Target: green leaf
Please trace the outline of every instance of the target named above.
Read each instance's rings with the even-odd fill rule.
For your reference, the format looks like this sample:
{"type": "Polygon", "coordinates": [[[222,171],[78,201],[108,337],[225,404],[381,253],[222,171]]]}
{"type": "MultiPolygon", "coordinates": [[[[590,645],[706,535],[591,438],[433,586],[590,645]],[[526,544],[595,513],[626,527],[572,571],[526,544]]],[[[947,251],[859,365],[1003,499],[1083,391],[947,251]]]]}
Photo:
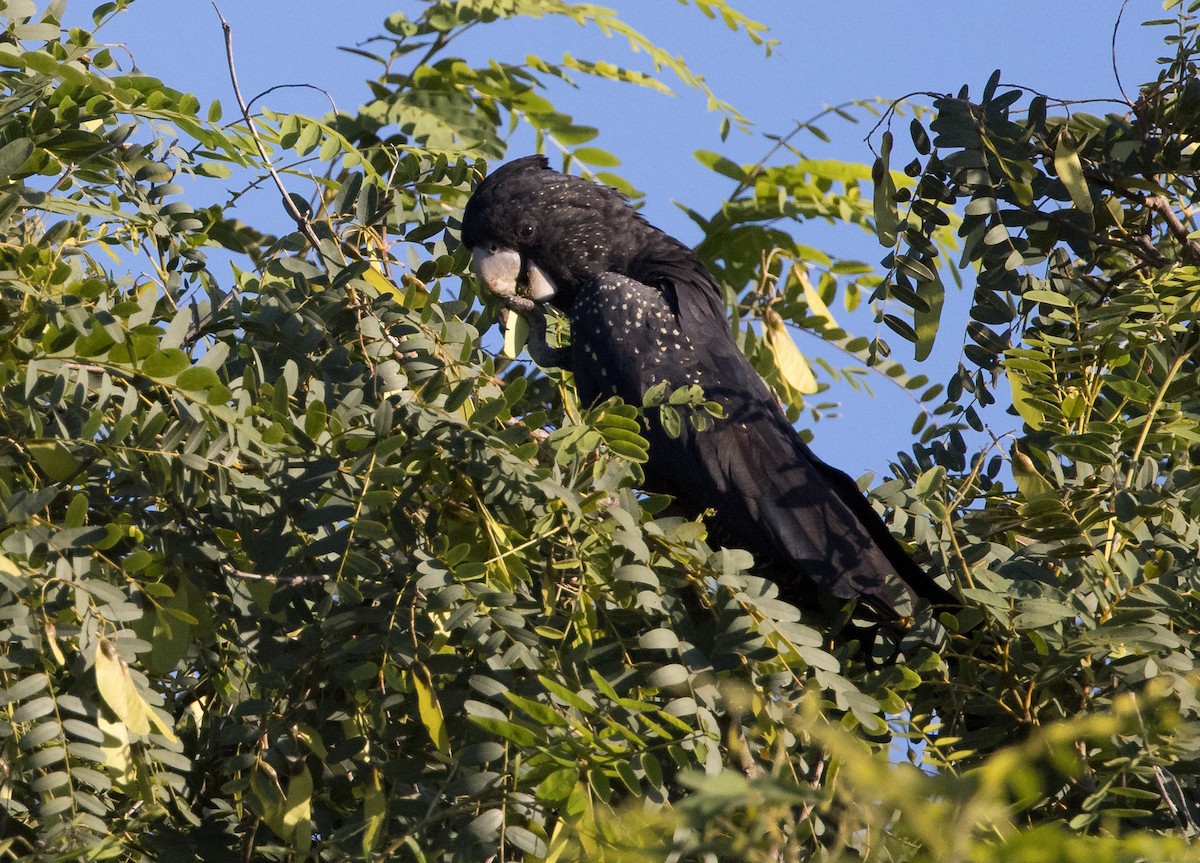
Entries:
{"type": "Polygon", "coordinates": [[[703,150],[697,150],[694,154],[698,162],[707,168],[727,178],[741,183],[747,175],[741,166],[729,159],[714,152],[703,150]]]}
{"type": "Polygon", "coordinates": [[[193,169],[195,173],[203,177],[219,179],[225,179],[232,176],[232,170],[228,165],[218,162],[209,161],[196,164],[193,169]]]}
{"type": "Polygon", "coordinates": [[[930,280],[921,284],[919,290],[919,296],[926,308],[913,307],[914,329],[916,336],[914,352],[914,359],[919,362],[929,359],[941,324],[941,315],[945,300],[945,286],[935,268],[930,280]]]}
{"type": "Polygon", "coordinates": [[[299,844],[306,845],[311,832],[310,825],[314,785],[312,777],[307,768],[302,768],[300,772],[290,777],[287,792],[282,809],[280,822],[283,829],[281,835],[292,837],[299,844]]]}
{"type": "Polygon", "coordinates": [[[1092,213],[1093,204],[1078,151],[1075,147],[1068,131],[1064,128],[1056,141],[1054,159],[1055,171],[1065,186],[1076,208],[1085,213],[1092,213]]]}
{"type": "Polygon", "coordinates": [[[361,846],[364,857],[369,857],[378,846],[384,834],[384,828],[388,810],[387,799],[384,792],[379,771],[371,768],[368,772],[363,794],[363,813],[364,827],[361,846]]]}
{"type": "Polygon", "coordinates": [[[141,366],[141,371],[149,377],[163,379],[170,378],[190,367],[191,363],[189,358],[185,352],[178,348],[170,348],[165,350],[156,350],[146,357],[141,366]]]}
{"type": "Polygon", "coordinates": [[[619,159],[607,151],[598,148],[586,147],[581,147],[572,151],[572,156],[581,162],[590,165],[600,167],[615,167],[621,164],[619,159]]]}
{"type": "Polygon", "coordinates": [[[1022,292],[1022,298],[1031,302],[1042,303],[1062,308],[1070,308],[1074,305],[1069,298],[1055,291],[1040,289],[1027,290],[1022,292]]]}
{"type": "Polygon", "coordinates": [[[1010,386],[1013,406],[1024,421],[1035,431],[1043,427],[1045,423],[1045,416],[1029,396],[1029,385],[1028,378],[1021,372],[1013,368],[1009,368],[1006,375],[1010,386]]]}
{"type": "Polygon", "coordinates": [[[444,755],[450,756],[450,740],[447,732],[441,707],[433,688],[429,673],[423,666],[414,666],[410,672],[411,683],[417,695],[418,711],[420,718],[437,750],[444,755]]]}
{"type": "Polygon", "coordinates": [[[12,685],[0,693],[0,705],[6,705],[23,701],[47,688],[49,679],[45,673],[35,673],[18,680],[12,685]]]}
{"type": "Polygon", "coordinates": [[[940,465],[922,473],[914,485],[914,492],[920,497],[926,497],[939,491],[944,483],[946,472],[945,468],[940,465]]]}
{"type": "Polygon", "coordinates": [[[537,701],[519,696],[507,691],[505,695],[509,702],[519,709],[537,724],[544,727],[564,727],[568,724],[566,719],[555,709],[551,706],[537,701]]]}
{"type": "Polygon", "coordinates": [[[221,384],[220,379],[215,371],[209,368],[198,366],[193,366],[182,371],[176,378],[176,385],[181,389],[187,391],[204,391],[221,384]]]}
{"type": "Polygon", "coordinates": [[[6,178],[16,173],[28,161],[34,150],[33,142],[27,138],[19,138],[9,142],[0,148],[0,177],[6,178]]]}
{"type": "Polygon", "coordinates": [[[679,639],[674,631],[660,627],[639,637],[639,643],[644,649],[673,650],[679,647],[679,639]]]}
{"type": "Polygon", "coordinates": [[[673,663],[656,668],[647,675],[646,679],[647,685],[659,688],[666,688],[685,684],[689,678],[688,670],[681,664],[673,663]]]}
{"type": "Polygon", "coordinates": [[[492,733],[518,746],[532,746],[537,740],[536,735],[529,729],[511,721],[476,715],[472,715],[468,717],[470,721],[484,730],[492,733]]]}
{"type": "Polygon", "coordinates": [[[539,783],[535,791],[535,795],[538,799],[551,803],[558,803],[567,799],[575,788],[579,778],[579,769],[574,767],[564,767],[550,773],[539,783]]]}
{"type": "Polygon", "coordinates": [[[890,156],[892,145],[892,137],[890,132],[884,132],[880,156],[875,161],[872,168],[872,178],[874,186],[873,209],[876,231],[880,244],[886,248],[895,248],[900,221],[895,199],[897,190],[890,171],[890,156]]]}
{"type": "Polygon", "coordinates": [[[1015,444],[1011,451],[1013,476],[1023,496],[1028,502],[1054,496],[1054,487],[1038,470],[1032,459],[1027,455],[1021,452],[1015,444]]]}
{"type": "Polygon", "coordinates": [[[668,436],[674,439],[678,439],[681,433],[682,427],[678,409],[669,405],[664,404],[659,406],[659,418],[664,430],[668,436]]]}
{"type": "Polygon", "coordinates": [[[27,443],[26,448],[37,465],[52,482],[63,482],[75,476],[83,465],[76,456],[60,441],[39,441],[27,443]]]}
{"type": "Polygon", "coordinates": [[[557,682],[543,675],[537,676],[541,683],[548,691],[565,704],[585,714],[593,713],[595,708],[577,693],[557,682]]]}

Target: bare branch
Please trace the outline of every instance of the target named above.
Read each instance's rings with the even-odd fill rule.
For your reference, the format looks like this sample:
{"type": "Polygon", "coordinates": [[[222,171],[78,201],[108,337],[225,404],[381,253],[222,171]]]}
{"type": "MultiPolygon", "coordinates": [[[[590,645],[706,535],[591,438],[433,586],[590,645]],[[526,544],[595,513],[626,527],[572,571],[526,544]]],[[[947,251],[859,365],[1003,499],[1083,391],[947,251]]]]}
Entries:
{"type": "Polygon", "coordinates": [[[1163,196],[1141,196],[1141,202],[1146,206],[1161,215],[1166,222],[1170,232],[1178,241],[1194,262],[1200,262],[1200,243],[1188,238],[1192,231],[1183,223],[1175,212],[1169,200],[1163,196]]]}
{"type": "Polygon", "coordinates": [[[272,86],[254,96],[247,104],[246,109],[249,110],[257,100],[275,91],[283,89],[312,89],[324,95],[329,102],[333,113],[337,114],[337,105],[332,95],[329,91],[315,85],[306,83],[291,83],[287,84],[280,84],[272,86]]]}
{"type": "Polygon", "coordinates": [[[242,94],[237,77],[232,42],[232,29],[214,1],[212,6],[218,15],[223,30],[227,60],[233,91],[246,125],[267,170],[281,194],[284,207],[308,242],[313,249],[319,249],[319,240],[308,218],[299,210],[274,166],[258,133],[247,104],[242,94]]]}
{"type": "Polygon", "coordinates": [[[1134,104],[1129,98],[1122,84],[1117,62],[1117,49],[1116,44],[1118,31],[1121,23],[1122,17],[1130,0],[1123,0],[1122,4],[1116,18],[1113,28],[1111,42],[1111,54],[1112,68],[1118,89],[1128,105],[1132,108],[1134,104]]]}
{"type": "Polygon", "coordinates": [[[249,581],[261,581],[285,587],[296,587],[322,583],[331,580],[332,576],[328,574],[313,574],[286,576],[267,575],[242,571],[230,565],[226,564],[221,567],[226,575],[249,581]]]}

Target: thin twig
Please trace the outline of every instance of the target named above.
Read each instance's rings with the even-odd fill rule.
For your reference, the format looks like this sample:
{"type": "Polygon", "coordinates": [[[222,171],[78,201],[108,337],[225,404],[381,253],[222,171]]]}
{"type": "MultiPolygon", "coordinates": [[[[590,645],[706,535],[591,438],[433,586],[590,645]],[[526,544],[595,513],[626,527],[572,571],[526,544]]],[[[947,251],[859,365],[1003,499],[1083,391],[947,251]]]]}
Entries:
{"type": "MultiPolygon", "coordinates": [[[[1190,845],[1197,826],[1192,816],[1190,803],[1175,777],[1156,764],[1153,768],[1155,780],[1164,803],[1176,824],[1177,828],[1190,845]],[[1169,778],[1171,787],[1167,787],[1169,778]]],[[[1140,707],[1135,703],[1135,714],[1141,734],[1143,748],[1148,754],[1151,746],[1150,737],[1140,707]]]]}
{"type": "MultiPolygon", "coordinates": [[[[1171,202],[1165,195],[1150,195],[1118,184],[1098,176],[1089,176],[1088,180],[1104,188],[1129,198],[1160,215],[1164,220],[1170,233],[1180,244],[1184,253],[1195,262],[1200,262],[1200,243],[1190,239],[1191,230],[1177,215],[1171,202]]],[[[1154,245],[1149,233],[1153,227],[1148,223],[1145,233],[1141,234],[1133,244],[1131,251],[1145,253],[1140,255],[1155,267],[1165,266],[1170,260],[1154,245]]],[[[1115,245],[1124,245],[1110,238],[1109,242],[1115,245]]]]}
{"type": "Polygon", "coordinates": [[[277,90],[297,88],[300,89],[311,89],[323,94],[329,102],[333,113],[337,115],[337,108],[335,100],[330,92],[322,88],[312,84],[306,83],[286,83],[272,86],[254,96],[247,104],[246,109],[249,110],[257,100],[277,90]]]}
{"type": "MultiPolygon", "coordinates": [[[[228,68],[233,89],[240,111],[265,167],[280,193],[284,207],[312,248],[319,251],[319,240],[308,219],[296,206],[268,155],[251,116],[248,105],[242,95],[236,73],[232,41],[232,29],[214,1],[213,6],[220,20],[224,37],[228,68]]],[[[226,293],[208,313],[198,318],[189,329],[184,339],[184,344],[191,344],[216,316],[240,294],[236,286],[233,290],[226,293]]],[[[297,85],[280,85],[285,86],[301,86],[297,85]]]]}
{"type": "MultiPolygon", "coordinates": [[[[325,261],[336,266],[336,262],[328,261],[322,252],[319,239],[308,217],[302,213],[290,195],[281,177],[271,161],[241,92],[236,72],[232,40],[232,28],[225,18],[214,0],[212,4],[220,20],[224,36],[228,69],[234,94],[245,123],[265,167],[281,195],[283,205],[314,252],[325,261]]],[[[229,293],[214,310],[195,324],[188,333],[189,337],[203,329],[216,311],[225,306],[234,294],[229,293]]],[[[398,340],[380,320],[380,334],[399,356],[404,353],[398,340]]],[[[350,303],[356,314],[375,316],[351,291],[350,303]]],[[[370,362],[369,355],[363,355],[370,362]]]]}
{"type": "Polygon", "coordinates": [[[419,69],[427,64],[437,52],[443,49],[451,37],[446,36],[447,31],[440,31],[430,45],[428,49],[418,62],[413,66],[413,70],[410,74],[410,79],[419,69]]]}
{"type": "Polygon", "coordinates": [[[1112,67],[1117,85],[1118,89],[1128,105],[1133,109],[1134,103],[1130,100],[1123,87],[1117,63],[1117,37],[1123,14],[1130,0],[1123,0],[1122,4],[1119,10],[1112,30],[1111,47],[1111,57],[1112,67]]]}
{"type": "Polygon", "coordinates": [[[1155,195],[1153,196],[1143,196],[1140,201],[1146,206],[1160,214],[1167,223],[1168,229],[1194,261],[1200,262],[1200,243],[1188,238],[1191,232],[1175,213],[1170,201],[1165,196],[1155,195]]]}
{"type": "Polygon", "coordinates": [[[223,30],[228,68],[234,95],[253,141],[265,166],[281,195],[284,207],[312,248],[318,251],[320,242],[309,220],[299,209],[293,200],[272,162],[260,137],[241,91],[236,72],[232,39],[232,27],[224,17],[216,3],[212,2],[213,7],[218,15],[223,30]]]}
{"type": "Polygon", "coordinates": [[[222,565],[222,571],[227,575],[249,581],[261,581],[285,587],[296,587],[327,582],[333,577],[329,574],[307,574],[288,576],[267,575],[242,571],[230,565],[222,565]]]}
{"type": "Polygon", "coordinates": [[[814,124],[828,115],[834,113],[860,105],[858,101],[850,100],[835,106],[825,106],[821,111],[804,121],[796,121],[795,126],[789,133],[777,139],[774,144],[751,168],[732,193],[728,196],[728,200],[732,201],[743,192],[750,188],[753,182],[764,169],[768,161],[781,149],[788,146],[791,140],[804,130],[813,128],[814,124]]]}
{"type": "Polygon", "coordinates": [[[73,370],[80,370],[96,374],[104,374],[110,370],[97,364],[89,364],[74,362],[66,362],[66,367],[73,370]]]}
{"type": "Polygon", "coordinates": [[[1153,769],[1155,780],[1164,801],[1173,818],[1180,833],[1185,837],[1185,841],[1191,843],[1191,838],[1197,831],[1197,824],[1192,815],[1192,805],[1174,775],[1170,773],[1160,766],[1156,765],[1153,769]]]}

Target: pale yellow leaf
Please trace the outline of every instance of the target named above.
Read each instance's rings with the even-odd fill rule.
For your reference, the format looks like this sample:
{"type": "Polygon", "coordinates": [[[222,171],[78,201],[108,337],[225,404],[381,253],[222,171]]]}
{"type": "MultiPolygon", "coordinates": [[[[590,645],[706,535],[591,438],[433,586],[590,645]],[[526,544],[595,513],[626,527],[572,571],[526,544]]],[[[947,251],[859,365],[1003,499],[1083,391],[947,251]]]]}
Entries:
{"type": "Polygon", "coordinates": [[[1073,145],[1065,128],[1058,138],[1055,146],[1054,163],[1055,171],[1065,186],[1076,208],[1082,212],[1089,213],[1093,211],[1093,204],[1087,184],[1078,150],[1073,145]]]}
{"type": "Polygon", "coordinates": [[[1034,430],[1040,429],[1044,425],[1045,419],[1044,415],[1033,403],[1028,396],[1026,387],[1028,380],[1022,372],[1011,368],[1006,368],[1006,376],[1010,385],[1013,405],[1023,420],[1034,430]]]}
{"type": "Polygon", "coordinates": [[[172,742],[177,742],[177,738],[169,722],[169,716],[163,711],[148,705],[147,706],[149,719],[159,733],[172,742]]]}
{"type": "Polygon", "coordinates": [[[9,558],[0,554],[0,571],[7,575],[17,578],[21,578],[21,571],[17,565],[9,558]]]}
{"type": "Polygon", "coordinates": [[[1027,502],[1055,494],[1055,488],[1039,471],[1031,458],[1020,451],[1014,443],[1011,451],[1013,476],[1019,490],[1027,502]]]}
{"type": "Polygon", "coordinates": [[[417,695],[419,715],[438,751],[445,755],[450,755],[449,737],[444,725],[444,716],[432,686],[428,671],[422,666],[414,666],[410,673],[414,689],[417,695]]]}
{"type": "Polygon", "coordinates": [[[123,722],[111,722],[103,715],[99,715],[96,720],[97,727],[105,737],[101,749],[104,754],[104,764],[109,770],[114,781],[122,786],[132,784],[136,779],[136,771],[130,742],[129,731],[123,722]]]}
{"type": "Polygon", "coordinates": [[[387,801],[383,791],[381,779],[378,770],[372,769],[369,773],[363,794],[364,822],[362,841],[364,859],[370,859],[380,839],[387,815],[387,801]]]}
{"type": "Polygon", "coordinates": [[[107,640],[101,638],[97,643],[95,655],[95,671],[97,685],[100,695],[121,722],[134,734],[146,735],[150,733],[150,707],[138,691],[125,662],[107,640]]]}
{"type": "Polygon", "coordinates": [[[173,742],[178,741],[166,714],[152,707],[143,697],[132,678],[128,666],[110,642],[101,638],[97,645],[95,656],[95,672],[98,691],[105,702],[131,734],[148,735],[152,727],[173,742]]]}
{"type": "Polygon", "coordinates": [[[549,852],[542,863],[556,863],[571,846],[570,833],[563,820],[559,819],[556,823],[554,830],[550,837],[549,852]]]}
{"type": "Polygon", "coordinates": [[[809,308],[811,315],[823,319],[827,326],[836,329],[838,325],[832,314],[807,276],[807,272],[803,266],[798,263],[793,266],[793,272],[803,291],[805,301],[809,308]]]}
{"type": "Polygon", "coordinates": [[[288,789],[281,813],[281,823],[287,835],[298,841],[305,835],[311,835],[310,823],[312,806],[313,780],[308,768],[304,768],[301,772],[291,777],[288,783],[288,789]]]}
{"type": "Polygon", "coordinates": [[[284,811],[285,797],[276,772],[264,763],[260,762],[252,777],[251,789],[262,818],[272,830],[282,837],[287,837],[282,816],[284,811]]]}
{"type": "Polygon", "coordinates": [[[47,616],[43,609],[43,621],[47,645],[52,657],[59,666],[66,666],[66,660],[57,642],[57,631],[56,626],[52,620],[47,616]]]}
{"type": "Polygon", "coordinates": [[[782,319],[774,310],[768,308],[764,316],[764,331],[765,339],[781,377],[790,392],[784,395],[791,403],[802,402],[802,396],[818,392],[818,384],[805,357],[795,344],[782,319]]]}
{"type": "Polygon", "coordinates": [[[362,279],[382,295],[388,296],[400,301],[404,301],[404,292],[394,285],[386,276],[373,266],[366,268],[362,275],[362,279]]]}
{"type": "Polygon", "coordinates": [[[528,340],[529,327],[524,317],[514,312],[509,312],[504,325],[504,340],[503,355],[516,360],[528,340]]]}

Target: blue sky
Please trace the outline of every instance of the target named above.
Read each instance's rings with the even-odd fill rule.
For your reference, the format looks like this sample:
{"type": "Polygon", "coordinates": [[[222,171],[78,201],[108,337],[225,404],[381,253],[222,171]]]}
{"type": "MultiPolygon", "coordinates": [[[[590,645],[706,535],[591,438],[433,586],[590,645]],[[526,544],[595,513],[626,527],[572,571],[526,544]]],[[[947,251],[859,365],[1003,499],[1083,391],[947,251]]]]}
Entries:
{"type": "MultiPolygon", "coordinates": [[[[644,211],[652,223],[694,244],[697,230],[672,202],[681,202],[704,214],[716,209],[733,184],[701,167],[692,156],[696,149],[718,150],[737,161],[754,162],[771,146],[762,135],[789,132],[795,120],[814,116],[824,105],[875,97],[892,99],[914,91],[956,91],[965,83],[978,92],[994,69],[1002,69],[1002,80],[1064,99],[1119,98],[1110,46],[1121,0],[910,0],[731,0],[737,9],[768,27],[777,44],[769,57],[746,37],[673,0],[609,0],[605,3],[662,47],[684,57],[720,97],[736,106],[754,126],[750,135],[735,131],[721,143],[717,115],[706,112],[703,96],[675,84],[675,97],[582,79],[580,89],[558,88],[552,97],[560,109],[602,130],[597,143],[623,160],[619,172],[646,194],[644,211]]],[[[419,8],[410,1],[336,3],[304,0],[224,0],[220,9],[233,28],[240,83],[247,97],[278,84],[309,83],[328,91],[342,110],[352,110],[369,97],[363,83],[376,72],[372,63],[337,50],[376,35],[388,13],[419,8]]],[[[219,22],[209,0],[140,0],[102,32],[105,40],[125,44],[140,69],[207,101],[219,97],[231,117],[234,109],[219,22]]],[[[817,453],[852,474],[883,470],[896,451],[907,447],[915,408],[905,395],[880,380],[874,399],[843,387],[828,395],[842,404],[841,416],[815,426],[817,453]]],[[[454,50],[472,60],[518,60],[531,52],[555,61],[564,51],[644,69],[645,56],[631,55],[623,42],[568,22],[545,19],[483,26],[454,43],[454,50]]],[[[1130,0],[1117,36],[1116,64],[1127,94],[1156,74],[1155,58],[1163,53],[1160,28],[1141,28],[1141,21],[1162,14],[1159,0],[1130,0]]],[[[809,155],[869,163],[872,157],[864,138],[871,124],[823,123],[834,143],[798,140],[809,155]]],[[[873,263],[883,256],[879,246],[856,230],[834,232],[815,225],[798,233],[803,242],[873,263]]],[[[325,96],[310,90],[280,90],[259,103],[274,109],[320,115],[329,108],[325,96]]],[[[958,344],[946,330],[926,374],[940,381],[957,358],[958,344]]],[[[1016,418],[995,417],[997,434],[1016,429],[1016,418]]],[[[1114,103],[1085,108],[1094,114],[1121,109],[1114,103]]],[[[278,207],[274,192],[263,194],[262,208],[278,207]]],[[[91,5],[72,2],[71,15],[85,14],[91,5]]],[[[820,347],[800,336],[800,347],[811,354],[820,347]]],[[[529,143],[518,143],[511,156],[523,155],[529,143]]]]}

